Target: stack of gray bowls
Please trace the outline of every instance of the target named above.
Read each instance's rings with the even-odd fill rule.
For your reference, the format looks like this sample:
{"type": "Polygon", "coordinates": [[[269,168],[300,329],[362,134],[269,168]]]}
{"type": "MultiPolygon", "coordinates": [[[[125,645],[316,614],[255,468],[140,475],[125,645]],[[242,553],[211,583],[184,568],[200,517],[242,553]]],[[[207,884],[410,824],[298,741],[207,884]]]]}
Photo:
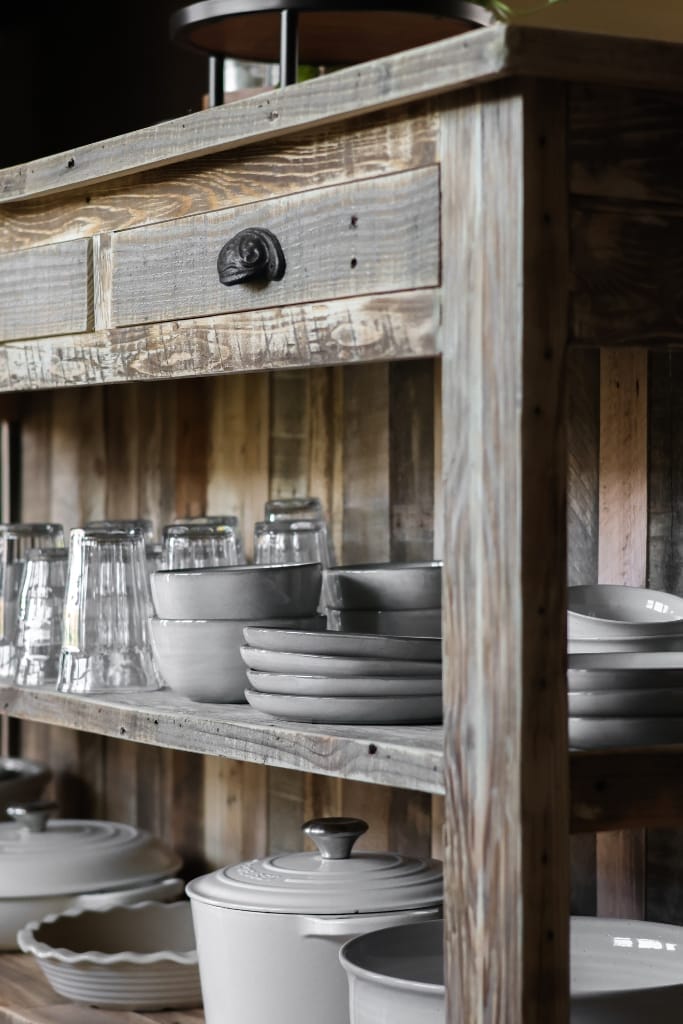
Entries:
{"type": "Polygon", "coordinates": [[[575,749],[598,749],[683,743],[683,598],[663,591],[622,585],[596,584],[570,587],[568,593],[568,671],[569,745],[575,749]]]}
{"type": "Polygon", "coordinates": [[[441,576],[442,562],[389,562],[339,566],[325,570],[323,592],[328,629],[359,633],[371,633],[400,636],[440,637],[442,632],[441,619],[441,576]]]}

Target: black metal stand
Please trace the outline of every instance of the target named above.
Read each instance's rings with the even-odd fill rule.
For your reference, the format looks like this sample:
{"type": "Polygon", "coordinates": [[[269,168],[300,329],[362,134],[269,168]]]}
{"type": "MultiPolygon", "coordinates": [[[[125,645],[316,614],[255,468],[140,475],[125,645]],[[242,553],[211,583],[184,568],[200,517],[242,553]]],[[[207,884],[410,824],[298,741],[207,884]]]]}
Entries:
{"type": "Polygon", "coordinates": [[[209,56],[208,69],[208,105],[211,107],[224,103],[224,98],[223,78],[224,72],[224,58],[219,56],[209,56]]]}
{"type": "Polygon", "coordinates": [[[297,82],[298,62],[298,11],[287,9],[281,10],[280,27],[280,88],[297,82]]]}

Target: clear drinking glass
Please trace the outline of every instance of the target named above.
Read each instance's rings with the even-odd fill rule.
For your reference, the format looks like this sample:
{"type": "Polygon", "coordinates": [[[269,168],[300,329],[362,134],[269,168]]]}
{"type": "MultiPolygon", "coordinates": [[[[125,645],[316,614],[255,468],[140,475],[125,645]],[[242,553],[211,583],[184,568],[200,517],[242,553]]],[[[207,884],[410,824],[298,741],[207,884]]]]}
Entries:
{"type": "Polygon", "coordinates": [[[332,538],[321,500],[313,496],[302,496],[298,497],[278,498],[271,499],[265,503],[264,512],[264,519],[269,522],[283,522],[287,521],[298,522],[310,520],[321,524],[325,532],[326,546],[326,555],[323,565],[327,567],[336,565],[336,560],[332,538]]]}
{"type": "Polygon", "coordinates": [[[236,541],[238,562],[235,564],[246,564],[246,560],[240,523],[237,515],[219,514],[217,515],[211,515],[180,517],[176,517],[170,525],[201,526],[227,526],[232,528],[234,532],[236,541]]]}
{"type": "Polygon", "coordinates": [[[325,518],[322,503],[318,497],[305,496],[301,497],[277,498],[266,501],[264,511],[264,519],[271,522],[281,520],[311,520],[324,522],[325,518]]]}
{"type": "Polygon", "coordinates": [[[19,593],[16,646],[15,651],[16,670],[13,685],[25,687],[55,687],[58,675],[62,635],[63,612],[67,562],[67,552],[65,548],[39,548],[29,550],[26,554],[19,593]]]}
{"type": "Polygon", "coordinates": [[[140,530],[115,530],[108,526],[104,528],[80,528],[71,530],[65,595],[63,633],[57,688],[60,692],[87,693],[127,689],[156,690],[162,686],[152,655],[149,638],[148,619],[151,600],[143,534],[140,530]]]}
{"type": "Polygon", "coordinates": [[[188,525],[170,524],[162,530],[162,564],[165,569],[182,569],[241,564],[239,558],[235,530],[230,525],[188,525]]]}
{"type": "Polygon", "coordinates": [[[326,524],[310,520],[293,521],[282,520],[271,522],[262,521],[255,524],[254,531],[254,563],[264,565],[311,562],[320,562],[325,568],[328,563],[326,524]]]}
{"type": "Polygon", "coordinates": [[[0,525],[0,629],[1,633],[0,652],[0,677],[12,681],[16,666],[15,651],[19,590],[23,572],[26,553],[33,548],[64,548],[64,531],[61,523],[10,523],[0,525]]]}
{"type": "Polygon", "coordinates": [[[154,527],[151,519],[143,518],[132,518],[128,519],[114,519],[92,520],[85,523],[85,529],[109,529],[126,531],[132,529],[137,529],[141,530],[146,543],[151,544],[154,540],[154,527]]]}

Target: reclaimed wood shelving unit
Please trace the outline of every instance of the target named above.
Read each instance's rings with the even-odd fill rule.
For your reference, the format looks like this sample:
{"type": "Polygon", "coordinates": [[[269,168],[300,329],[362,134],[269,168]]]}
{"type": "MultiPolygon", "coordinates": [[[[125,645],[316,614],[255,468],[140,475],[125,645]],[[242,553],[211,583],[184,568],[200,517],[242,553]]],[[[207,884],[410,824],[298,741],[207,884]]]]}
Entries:
{"type": "MultiPolygon", "coordinates": [[[[0,172],[0,378],[5,418],[17,425],[22,466],[21,519],[54,518],[68,526],[99,516],[150,515],[159,526],[177,512],[237,511],[248,533],[268,494],[319,493],[327,505],[342,561],[443,557],[444,727],[329,729],[270,722],[247,708],[193,706],[161,691],[137,703],[1,690],[0,699],[17,750],[51,761],[62,808],[143,823],[176,844],[191,872],[300,843],[299,825],[310,813],[354,813],[369,818],[369,844],[444,857],[448,1024],[567,1024],[570,863],[577,851],[597,876],[598,906],[607,906],[603,879],[609,874],[614,907],[636,906],[642,894],[642,828],[679,822],[681,749],[572,753],[568,752],[565,665],[566,583],[597,579],[677,585],[677,553],[667,542],[678,504],[657,485],[673,465],[676,349],[680,342],[681,179],[679,169],[683,52],[675,45],[498,26],[0,172]],[[257,224],[277,233],[287,257],[287,274],[266,287],[221,287],[214,271],[218,248],[236,231],[257,224]]],[[[6,1009],[11,1024],[39,1024],[36,1017],[6,1009]]]]}

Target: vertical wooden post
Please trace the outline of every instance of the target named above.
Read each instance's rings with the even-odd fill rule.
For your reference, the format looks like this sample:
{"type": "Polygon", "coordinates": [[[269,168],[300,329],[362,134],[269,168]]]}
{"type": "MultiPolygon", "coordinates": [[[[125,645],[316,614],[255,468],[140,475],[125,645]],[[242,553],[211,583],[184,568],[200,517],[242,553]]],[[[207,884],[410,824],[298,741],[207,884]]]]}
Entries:
{"type": "MultiPolygon", "coordinates": [[[[647,483],[647,353],[644,349],[627,348],[602,350],[601,357],[598,578],[599,582],[645,586],[647,573],[647,522],[648,506],[647,483]]],[[[597,911],[601,916],[643,919],[645,910],[646,830],[603,832],[597,835],[597,911]]]]}
{"type": "Polygon", "coordinates": [[[445,110],[442,124],[444,541],[444,681],[446,824],[445,834],[447,1018],[449,1024],[566,1024],[568,1017],[568,769],[565,665],[566,567],[566,464],[564,370],[566,334],[567,229],[564,143],[565,101],[563,88],[544,82],[539,88],[493,85],[445,110]]]}

